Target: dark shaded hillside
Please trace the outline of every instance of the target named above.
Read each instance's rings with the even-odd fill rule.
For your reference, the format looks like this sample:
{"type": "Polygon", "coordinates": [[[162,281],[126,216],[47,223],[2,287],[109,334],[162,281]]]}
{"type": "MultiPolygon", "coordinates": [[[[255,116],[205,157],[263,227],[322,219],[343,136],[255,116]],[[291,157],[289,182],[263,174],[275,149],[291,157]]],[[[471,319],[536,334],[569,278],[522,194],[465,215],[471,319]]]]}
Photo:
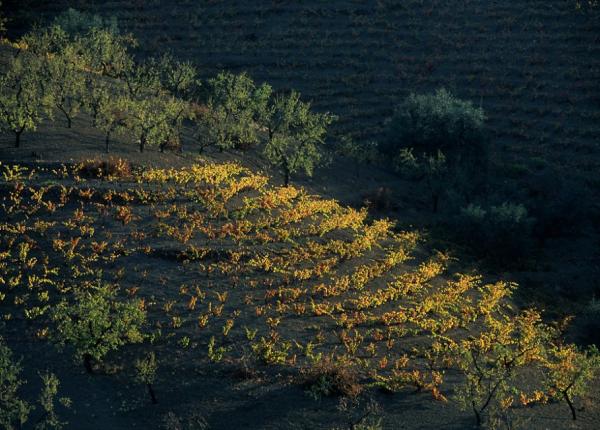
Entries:
{"type": "MultiPolygon", "coordinates": [[[[489,116],[489,125],[498,147],[510,147],[507,161],[521,160],[524,155],[535,169],[543,169],[547,162],[558,168],[577,167],[583,175],[598,168],[595,145],[600,132],[600,23],[595,12],[576,10],[575,1],[555,0],[471,1],[351,1],[220,1],[84,2],[62,0],[55,2],[31,2],[19,9],[38,17],[47,17],[69,6],[117,16],[122,27],[135,33],[148,54],[171,49],[177,56],[195,61],[207,76],[221,69],[246,70],[256,79],[270,82],[277,88],[297,88],[319,108],[340,115],[339,130],[352,132],[364,139],[376,139],[385,118],[391,114],[393,105],[411,92],[424,92],[443,86],[483,106],[489,116]]],[[[14,1],[6,4],[5,9],[18,10],[14,1]]]]}

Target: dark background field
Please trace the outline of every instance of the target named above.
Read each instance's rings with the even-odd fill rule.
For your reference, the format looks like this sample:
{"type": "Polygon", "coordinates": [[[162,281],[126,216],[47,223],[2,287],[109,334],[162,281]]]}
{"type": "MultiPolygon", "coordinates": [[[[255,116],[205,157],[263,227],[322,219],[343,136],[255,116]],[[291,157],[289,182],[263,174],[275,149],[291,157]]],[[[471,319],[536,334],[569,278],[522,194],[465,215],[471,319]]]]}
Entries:
{"type": "MultiPolygon", "coordinates": [[[[488,117],[487,126],[491,150],[491,182],[505,199],[521,201],[539,218],[546,208],[561,204],[566,216],[550,221],[560,232],[535,243],[530,258],[514,268],[490,266],[467,248],[453,243],[436,229],[445,213],[434,215],[425,207],[414,184],[399,179],[384,167],[369,167],[363,177],[356,179],[347,161],[337,159],[311,179],[301,178],[299,183],[318,193],[358,206],[367,194],[382,186],[391,190],[391,209],[382,214],[399,219],[400,224],[432,229],[433,246],[454,247],[468,265],[480,264],[493,274],[518,281],[521,286],[516,300],[544,308],[550,318],[582,313],[592,298],[600,296],[600,221],[598,199],[600,192],[600,13],[576,8],[575,1],[493,0],[269,1],[11,1],[4,1],[10,38],[23,34],[35,22],[46,23],[68,7],[118,18],[120,28],[131,32],[140,40],[139,56],[171,51],[177,58],[193,60],[203,77],[209,77],[221,70],[246,71],[256,80],[269,82],[278,90],[297,88],[316,109],[340,115],[333,132],[350,133],[360,141],[380,140],[386,118],[390,116],[395,105],[411,92],[426,93],[442,86],[484,108],[488,117]]],[[[246,383],[221,384],[221,374],[203,368],[202,382],[192,382],[183,391],[187,397],[211,393],[192,406],[213,411],[213,428],[226,428],[234,419],[236,428],[329,428],[342,422],[343,413],[330,417],[331,422],[323,422],[322,410],[335,411],[335,402],[314,403],[296,389],[276,384],[246,383]]],[[[81,117],[70,131],[57,124],[44,124],[39,131],[24,136],[24,150],[12,150],[10,137],[1,137],[0,157],[5,160],[27,160],[66,161],[102,153],[102,140],[81,117]]],[[[81,375],[64,381],[69,390],[82,390],[90,395],[90,410],[69,420],[85,428],[127,428],[133,423],[148,429],[168,411],[159,409],[149,416],[129,404],[117,411],[103,398],[121,389],[118,395],[128,398],[139,387],[128,387],[112,379],[92,384],[81,375]],[[97,414],[103,417],[98,423],[89,423],[97,414]]],[[[390,400],[383,397],[378,400],[386,410],[386,428],[464,428],[468,419],[439,405],[410,397],[390,400]]],[[[153,153],[137,156],[134,147],[118,141],[114,153],[145,163],[185,165],[185,157],[153,153]]],[[[42,357],[24,348],[27,359],[41,363],[55,358],[50,350],[42,357]]],[[[564,428],[565,421],[551,421],[564,412],[553,410],[548,416],[548,428],[564,428]]],[[[265,168],[259,157],[251,153],[240,160],[245,164],[265,168]]],[[[57,367],[58,374],[70,372],[71,362],[57,367]]],[[[570,336],[587,342],[576,329],[570,336]]],[[[183,397],[179,413],[190,406],[183,397]]],[[[593,428],[593,422],[584,420],[579,426],[593,428]]],[[[172,387],[164,396],[183,392],[172,387]]],[[[221,160],[229,155],[212,154],[221,160]]]]}
{"type": "Polygon", "coordinates": [[[47,20],[69,6],[118,18],[121,28],[133,32],[140,41],[140,48],[146,55],[168,50],[197,64],[203,76],[212,76],[219,70],[246,71],[256,80],[269,82],[277,89],[296,88],[319,109],[330,111],[340,116],[337,128],[366,140],[377,139],[384,121],[392,112],[393,107],[411,92],[424,93],[443,86],[484,108],[489,118],[489,127],[499,159],[518,171],[517,164],[524,163],[533,170],[554,167],[567,174],[587,177],[594,184],[593,173],[598,168],[597,139],[599,135],[600,36],[598,14],[576,9],[574,0],[541,1],[533,0],[499,1],[480,0],[386,1],[206,1],[25,1],[4,2],[14,18],[11,34],[20,34],[34,20],[47,20]]]}

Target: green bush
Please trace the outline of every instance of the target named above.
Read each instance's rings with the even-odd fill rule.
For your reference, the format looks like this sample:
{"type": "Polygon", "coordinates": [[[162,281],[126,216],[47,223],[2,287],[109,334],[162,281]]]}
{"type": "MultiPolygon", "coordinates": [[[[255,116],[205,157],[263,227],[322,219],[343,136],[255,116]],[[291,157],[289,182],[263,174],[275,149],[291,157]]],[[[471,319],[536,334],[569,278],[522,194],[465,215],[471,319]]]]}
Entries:
{"type": "Polygon", "coordinates": [[[472,204],[462,209],[456,218],[454,228],[459,240],[463,241],[475,250],[492,261],[504,263],[513,263],[521,260],[532,250],[532,235],[534,223],[534,219],[530,217],[524,205],[509,202],[505,202],[498,206],[491,206],[487,208],[472,204]]]}
{"type": "Polygon", "coordinates": [[[393,156],[403,149],[412,148],[418,153],[432,154],[441,151],[448,157],[450,161],[472,156],[481,157],[484,153],[484,141],[483,128],[485,117],[483,109],[474,107],[471,102],[460,100],[444,89],[439,89],[434,94],[418,95],[412,94],[401,104],[396,108],[394,114],[387,124],[387,137],[382,146],[383,152],[393,156]]]}
{"type": "Polygon", "coordinates": [[[136,360],[135,365],[136,373],[135,378],[138,383],[146,386],[148,393],[153,404],[157,404],[157,401],[153,385],[156,378],[156,373],[158,366],[155,353],[154,352],[150,352],[143,358],[136,360]]]}

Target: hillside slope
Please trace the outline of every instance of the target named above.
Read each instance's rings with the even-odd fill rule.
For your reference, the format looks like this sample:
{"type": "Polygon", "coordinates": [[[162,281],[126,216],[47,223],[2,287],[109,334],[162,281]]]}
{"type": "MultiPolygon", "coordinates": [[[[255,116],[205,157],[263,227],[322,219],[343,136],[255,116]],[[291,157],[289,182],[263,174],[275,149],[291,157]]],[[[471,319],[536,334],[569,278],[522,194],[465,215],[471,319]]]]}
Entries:
{"type": "MultiPolygon", "coordinates": [[[[341,115],[338,130],[354,133],[364,139],[377,138],[385,118],[391,114],[393,106],[410,92],[425,92],[444,86],[482,106],[489,115],[489,125],[499,154],[517,158],[542,167],[547,161],[566,172],[576,166],[584,176],[598,167],[597,139],[600,134],[599,92],[600,68],[600,22],[597,11],[577,10],[575,1],[555,0],[484,1],[480,0],[391,1],[321,0],[248,2],[242,1],[165,1],[141,2],[110,1],[99,4],[63,0],[55,2],[35,2],[12,9],[46,19],[69,6],[117,16],[122,27],[136,35],[146,53],[172,50],[178,57],[193,60],[207,77],[219,70],[247,71],[256,79],[270,82],[278,89],[297,88],[319,108],[341,115]]],[[[5,7],[12,10],[10,0],[5,7]]]]}
{"type": "Polygon", "coordinates": [[[73,400],[72,410],[60,411],[74,428],[158,428],[157,423],[172,411],[182,418],[196,412],[213,428],[339,428],[358,418],[371,398],[381,404],[383,428],[468,428],[474,419],[458,408],[472,368],[464,366],[461,351],[471,351],[493,369],[496,351],[504,351],[500,369],[510,368],[514,375],[500,376],[511,388],[492,404],[509,398],[516,403],[509,416],[531,428],[598,428],[598,385],[577,400],[579,420],[571,425],[567,405],[553,401],[552,390],[545,387],[547,363],[563,367],[558,351],[569,352],[570,345],[556,342],[543,333],[555,333],[535,311],[518,311],[509,305],[514,285],[463,271],[448,254],[427,252],[417,231],[401,231],[388,219],[370,219],[366,210],[355,210],[297,188],[272,186],[268,177],[233,163],[198,162],[182,169],[133,169],[116,166],[114,175],[99,175],[90,163],[32,170],[2,164],[0,186],[0,264],[2,268],[0,310],[3,337],[23,360],[28,380],[35,380],[35,370],[50,369],[63,381],[61,392],[73,400]],[[104,333],[121,324],[116,320],[106,326],[94,326],[93,319],[106,312],[104,299],[117,306],[128,304],[144,313],[143,337],[133,338],[94,356],[84,377],[77,328],[64,330],[64,318],[71,319],[96,346],[105,344],[104,333]],[[158,357],[157,405],[152,405],[136,383],[134,361],[151,353],[158,357]],[[345,395],[347,409],[337,410],[334,397],[345,395]],[[543,405],[524,407],[539,391],[543,405]],[[102,300],[86,302],[108,290],[113,294],[102,300]],[[69,347],[57,350],[51,347],[65,343],[69,347]],[[86,306],[84,315],[73,306],[86,306]]]}

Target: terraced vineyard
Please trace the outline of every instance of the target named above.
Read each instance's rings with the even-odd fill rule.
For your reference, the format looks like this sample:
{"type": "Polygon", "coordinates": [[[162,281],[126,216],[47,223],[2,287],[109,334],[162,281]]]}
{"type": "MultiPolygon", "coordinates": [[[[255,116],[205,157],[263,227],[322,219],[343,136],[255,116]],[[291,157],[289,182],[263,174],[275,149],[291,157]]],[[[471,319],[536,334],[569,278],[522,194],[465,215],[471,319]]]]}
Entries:
{"type": "MultiPolygon", "coordinates": [[[[114,178],[91,163],[34,171],[18,166],[3,166],[1,243],[2,293],[0,306],[9,341],[39,345],[47,341],[67,345],[91,372],[107,373],[112,361],[123,372],[131,371],[133,359],[148,353],[171,371],[158,377],[159,400],[170,407],[178,406],[159,392],[184,390],[191,372],[213,372],[224,364],[230,365],[229,375],[298,383],[316,398],[340,394],[354,400],[376,386],[388,392],[429,392],[433,401],[448,402],[448,396],[487,417],[489,405],[500,420],[518,401],[521,415],[532,416],[537,426],[549,417],[537,405],[560,399],[564,388],[571,398],[581,393],[564,385],[584,382],[590,376],[572,365],[581,355],[573,345],[557,342],[559,330],[542,322],[538,311],[513,312],[508,300],[515,285],[503,282],[485,282],[477,273],[452,274],[453,259],[446,254],[424,252],[418,232],[396,231],[393,223],[386,219],[368,220],[366,211],[342,207],[335,201],[314,197],[295,187],[270,187],[268,178],[232,163],[220,164],[200,162],[184,169],[147,169],[129,174],[125,164],[116,164],[114,178]],[[104,312],[116,319],[121,305],[139,313],[117,344],[106,343],[105,334],[119,327],[117,322],[97,327],[87,313],[104,312]],[[110,310],[102,311],[104,303],[112,303],[110,310]],[[478,376],[479,366],[485,366],[485,373],[478,376]],[[90,335],[93,345],[83,342],[90,335]]],[[[85,399],[72,392],[75,411],[79,411],[85,399]]],[[[148,414],[148,407],[135,403],[128,408],[148,414]]],[[[186,406],[192,409],[196,396],[191,395],[186,406]]],[[[128,420],[121,410],[118,419],[128,420]]],[[[569,419],[565,405],[563,419],[569,419]]]]}
{"type": "MultiPolygon", "coordinates": [[[[366,140],[377,139],[385,118],[391,114],[393,106],[411,92],[424,93],[443,86],[482,106],[487,114],[495,148],[509,148],[508,159],[541,168],[547,162],[566,171],[577,165],[583,176],[599,167],[594,147],[600,134],[598,111],[600,100],[600,22],[597,11],[589,11],[584,1],[581,9],[572,0],[466,1],[389,1],[277,1],[249,2],[229,0],[225,1],[135,2],[103,2],[101,14],[117,16],[122,26],[137,35],[145,52],[172,50],[178,57],[193,60],[207,77],[220,70],[247,71],[256,79],[269,82],[277,89],[292,88],[300,90],[316,107],[340,115],[338,129],[366,140]]],[[[48,13],[79,4],[62,1],[38,9],[48,13]]]]}

